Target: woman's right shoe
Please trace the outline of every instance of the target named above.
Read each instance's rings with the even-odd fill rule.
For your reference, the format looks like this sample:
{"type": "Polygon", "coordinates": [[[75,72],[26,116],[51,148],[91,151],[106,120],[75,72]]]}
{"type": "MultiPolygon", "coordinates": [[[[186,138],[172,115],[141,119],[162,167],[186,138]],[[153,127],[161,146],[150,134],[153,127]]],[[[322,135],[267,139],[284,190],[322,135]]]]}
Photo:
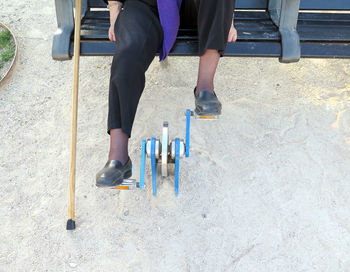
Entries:
{"type": "Polygon", "coordinates": [[[220,115],[221,114],[222,106],[215,93],[210,91],[204,90],[200,91],[198,95],[196,95],[196,88],[194,89],[195,103],[195,111],[197,115],[204,116],[220,115]]]}
{"type": "Polygon", "coordinates": [[[99,187],[115,187],[123,183],[123,180],[126,179],[130,178],[132,175],[132,163],[130,158],[128,158],[128,160],[124,166],[120,161],[116,160],[109,160],[101,171],[98,172],[96,176],[96,186],[99,187]]]}

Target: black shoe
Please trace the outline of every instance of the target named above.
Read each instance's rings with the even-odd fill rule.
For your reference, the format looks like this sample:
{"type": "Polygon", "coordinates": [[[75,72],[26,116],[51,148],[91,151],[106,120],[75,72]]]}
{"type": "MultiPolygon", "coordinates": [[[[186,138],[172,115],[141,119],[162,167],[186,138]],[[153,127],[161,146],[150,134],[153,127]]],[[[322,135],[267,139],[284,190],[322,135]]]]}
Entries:
{"type": "Polygon", "coordinates": [[[96,186],[99,187],[114,187],[119,185],[122,184],[124,179],[129,179],[132,175],[132,163],[129,157],[128,160],[124,166],[120,161],[114,160],[110,160],[108,161],[103,169],[97,173],[96,178],[96,186]]]}
{"type": "Polygon", "coordinates": [[[196,92],[196,88],[194,89],[195,103],[195,111],[197,115],[204,116],[219,115],[221,114],[222,106],[215,93],[216,92],[212,92],[205,90],[200,91],[200,92],[197,97],[195,93],[196,92]]]}

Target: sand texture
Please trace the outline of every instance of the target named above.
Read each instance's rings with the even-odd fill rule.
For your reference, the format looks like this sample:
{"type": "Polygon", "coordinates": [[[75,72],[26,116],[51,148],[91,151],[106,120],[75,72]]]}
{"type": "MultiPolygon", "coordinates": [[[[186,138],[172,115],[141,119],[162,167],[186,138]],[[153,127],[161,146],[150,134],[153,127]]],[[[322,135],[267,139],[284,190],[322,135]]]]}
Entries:
{"type": "MultiPolygon", "coordinates": [[[[0,92],[0,137],[1,141],[0,164],[0,271],[211,271],[264,271],[268,272],[331,271],[350,271],[350,60],[304,59],[295,64],[280,64],[277,59],[253,58],[222,58],[216,79],[216,91],[223,104],[223,114],[220,122],[192,122],[191,157],[180,162],[180,195],[175,199],[172,179],[159,181],[157,198],[152,195],[150,167],[148,162],[146,191],[120,191],[96,189],[94,182],[95,173],[106,163],[109,140],[106,130],[108,87],[111,57],[81,58],[77,168],[77,229],[73,232],[66,232],[69,152],[72,61],[58,62],[51,59],[52,36],[56,29],[54,0],[0,1],[0,20],[11,27],[18,39],[20,53],[15,72],[0,92]]],[[[141,139],[161,135],[162,121],[169,120],[171,137],[185,137],[185,110],[194,106],[193,91],[196,81],[198,58],[171,57],[166,65],[160,65],[156,58],[148,70],[146,88],[139,106],[130,143],[130,154],[136,169],[135,178],[139,177],[141,139]]]]}

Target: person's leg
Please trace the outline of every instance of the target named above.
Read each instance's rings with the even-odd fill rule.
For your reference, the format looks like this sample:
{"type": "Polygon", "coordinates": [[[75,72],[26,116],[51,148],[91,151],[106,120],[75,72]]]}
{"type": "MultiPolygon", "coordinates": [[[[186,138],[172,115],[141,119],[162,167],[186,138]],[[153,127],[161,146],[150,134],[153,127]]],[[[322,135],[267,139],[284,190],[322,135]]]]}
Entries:
{"type": "Polygon", "coordinates": [[[117,175],[118,168],[131,163],[128,154],[128,140],[131,136],[131,132],[139,101],[145,85],[145,73],[162,43],[163,35],[159,20],[151,10],[149,6],[139,1],[126,1],[123,10],[121,11],[115,24],[116,45],[116,49],[112,64],[111,71],[109,94],[108,131],[110,135],[110,148],[107,165],[96,176],[98,186],[114,186],[121,183],[120,175],[117,175]]]}
{"type": "Polygon", "coordinates": [[[200,58],[199,64],[198,75],[196,93],[194,94],[198,95],[200,91],[204,90],[208,90],[209,91],[214,92],[214,78],[220,57],[220,55],[217,50],[209,49],[205,51],[205,52],[200,58]]]}
{"type": "Polygon", "coordinates": [[[124,9],[120,14],[117,22],[115,28],[117,42],[115,55],[113,59],[111,71],[108,123],[108,131],[111,139],[109,159],[120,160],[125,162],[128,158],[127,151],[127,142],[130,137],[133,123],[139,101],[145,85],[145,73],[153,59],[161,43],[162,36],[160,23],[149,7],[143,3],[136,1],[126,1],[124,9]]]}
{"type": "Polygon", "coordinates": [[[114,56],[112,64],[110,81],[109,92],[109,101],[108,124],[108,132],[110,135],[110,148],[108,158],[108,160],[116,160],[120,161],[123,165],[127,162],[128,158],[128,142],[129,136],[122,131],[121,126],[121,117],[119,107],[120,102],[119,100],[119,96],[117,88],[114,84],[114,79],[113,75],[116,70],[115,66],[117,65],[117,61],[114,60],[116,59],[114,56]]]}
{"type": "Polygon", "coordinates": [[[214,77],[220,57],[223,53],[226,47],[230,30],[235,31],[232,25],[232,21],[235,3],[235,0],[196,0],[196,4],[198,12],[199,49],[200,59],[197,84],[196,95],[198,95],[200,91],[205,90],[214,92],[214,77]]]}
{"type": "Polygon", "coordinates": [[[121,128],[117,128],[119,129],[111,129],[110,132],[110,148],[108,158],[108,160],[116,160],[120,161],[123,165],[127,162],[129,157],[128,154],[128,140],[129,138],[127,134],[125,134],[121,128]]]}

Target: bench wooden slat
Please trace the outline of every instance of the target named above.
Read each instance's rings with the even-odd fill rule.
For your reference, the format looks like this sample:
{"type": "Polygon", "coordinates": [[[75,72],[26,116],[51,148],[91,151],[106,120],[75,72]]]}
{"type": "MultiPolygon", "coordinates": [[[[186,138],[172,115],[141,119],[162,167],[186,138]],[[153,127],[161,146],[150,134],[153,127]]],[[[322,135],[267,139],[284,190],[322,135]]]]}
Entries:
{"type": "MultiPolygon", "coordinates": [[[[335,14],[329,13],[325,14],[305,13],[301,13],[299,17],[297,30],[300,36],[300,41],[329,41],[350,42],[350,14],[335,14]]],[[[280,41],[280,35],[277,27],[273,25],[266,12],[244,12],[238,11],[236,14],[236,20],[235,24],[239,35],[239,40],[244,41],[280,41]]],[[[82,40],[108,40],[109,16],[107,11],[89,11],[86,15],[82,23],[82,40]]],[[[178,40],[197,40],[197,33],[196,29],[190,29],[180,28],[178,38],[178,40]]]]}
{"type": "MultiPolygon", "coordinates": [[[[350,10],[350,0],[301,0],[300,9],[305,10],[350,10]]],[[[236,0],[236,9],[267,9],[267,0],[236,0]]],[[[105,8],[106,6],[103,0],[88,0],[89,6],[93,8],[105,8]]]]}
{"type": "Polygon", "coordinates": [[[301,0],[300,7],[301,10],[349,10],[350,12],[350,1],[348,0],[301,0]]]}
{"type": "Polygon", "coordinates": [[[311,57],[317,58],[321,57],[328,58],[349,58],[350,56],[350,43],[324,43],[304,42],[306,43],[301,43],[301,56],[304,57],[313,58],[311,57]]]}
{"type": "MultiPolygon", "coordinates": [[[[280,41],[280,35],[278,29],[269,18],[267,14],[259,12],[237,12],[236,23],[236,27],[239,34],[240,40],[252,41],[253,40],[267,40],[280,41]]],[[[91,12],[84,18],[81,29],[81,40],[108,40],[109,19],[101,12],[91,12]],[[98,13],[97,17],[92,13],[98,13]],[[102,19],[97,19],[96,17],[100,18],[102,19]]],[[[187,29],[183,28],[179,30],[178,40],[197,40],[197,29],[187,29]]]]}
{"type": "MultiPolygon", "coordinates": [[[[228,46],[225,52],[225,56],[255,56],[276,57],[280,56],[281,52],[281,47],[279,42],[250,42],[242,41],[237,43],[233,46],[228,46]]],[[[115,48],[115,44],[111,42],[107,43],[106,42],[90,41],[81,41],[81,56],[112,56],[115,48]]],[[[170,54],[174,56],[190,56],[197,55],[192,52],[198,52],[198,41],[189,42],[187,41],[178,41],[175,45],[170,54]]],[[[71,42],[71,48],[73,46],[73,42],[71,42]]],[[[71,50],[70,55],[74,52],[71,50]]]]}
{"type": "MultiPolygon", "coordinates": [[[[251,11],[247,12],[243,11],[240,11],[236,12],[235,17],[237,19],[254,20],[261,19],[265,19],[270,20],[270,17],[267,12],[260,12],[262,11],[254,12],[251,11]]],[[[105,19],[109,21],[109,14],[107,10],[94,10],[92,11],[88,11],[85,15],[83,20],[88,19],[105,19]]]]}
{"type": "MultiPolygon", "coordinates": [[[[267,1],[265,0],[237,0],[236,3],[236,8],[245,9],[266,9],[267,7],[267,1]]],[[[102,0],[88,0],[88,3],[90,7],[97,8],[102,8],[106,7],[106,5],[104,1],[102,0]]],[[[186,1],[190,1],[189,0],[186,0],[186,1]]],[[[190,0],[191,1],[193,1],[194,0],[190,0]]]]}
{"type": "Polygon", "coordinates": [[[300,20],[304,21],[325,22],[332,23],[332,21],[340,22],[344,22],[345,23],[350,24],[350,12],[349,14],[337,13],[314,13],[304,12],[300,12],[298,18],[300,20]]]}
{"type": "MultiPolygon", "coordinates": [[[[225,56],[234,56],[249,57],[253,56],[262,57],[279,57],[281,53],[281,46],[279,42],[238,42],[233,45],[228,45],[228,46],[225,52],[225,56]]],[[[301,53],[302,57],[329,58],[350,58],[350,43],[322,43],[306,42],[301,44],[301,53]]],[[[112,56],[115,48],[113,43],[95,42],[87,42],[85,41],[81,43],[81,56],[112,56]]],[[[196,42],[191,43],[187,42],[177,42],[170,55],[177,56],[193,56],[193,52],[198,52],[198,43],[196,42]]],[[[71,56],[73,53],[73,43],[71,43],[71,56]]]]}

